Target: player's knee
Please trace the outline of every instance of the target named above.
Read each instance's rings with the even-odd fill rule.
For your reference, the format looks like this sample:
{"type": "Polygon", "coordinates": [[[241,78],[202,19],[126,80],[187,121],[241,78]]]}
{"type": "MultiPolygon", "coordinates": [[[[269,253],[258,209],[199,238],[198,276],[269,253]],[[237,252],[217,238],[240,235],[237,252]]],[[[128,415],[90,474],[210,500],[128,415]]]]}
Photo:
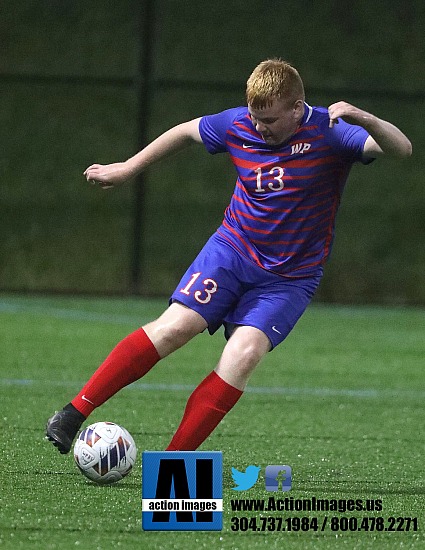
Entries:
{"type": "Polygon", "coordinates": [[[264,354],[259,351],[255,344],[247,344],[239,349],[239,346],[227,346],[225,352],[222,356],[216,368],[217,374],[231,385],[243,391],[251,375],[260,361],[264,354]]]}
{"type": "Polygon", "coordinates": [[[163,358],[178,349],[184,345],[199,332],[196,327],[182,323],[164,323],[161,318],[144,327],[146,332],[154,345],[160,356],[163,358]]]}
{"type": "Polygon", "coordinates": [[[262,358],[264,356],[265,350],[264,350],[254,342],[250,342],[249,344],[245,344],[243,348],[239,351],[240,359],[239,363],[241,367],[249,371],[255,368],[262,358]]]}
{"type": "Polygon", "coordinates": [[[203,331],[206,327],[206,321],[198,314],[178,304],[172,304],[158,319],[144,326],[145,331],[158,351],[159,355],[163,358],[184,345],[196,335],[203,331]]]}
{"type": "Polygon", "coordinates": [[[260,345],[256,339],[249,340],[243,340],[230,343],[230,357],[234,357],[229,363],[235,364],[239,372],[248,375],[253,371],[267,351],[269,349],[264,344],[260,345]]]}
{"type": "Polygon", "coordinates": [[[245,364],[249,367],[251,364],[255,367],[264,355],[270,350],[271,345],[267,336],[260,330],[250,327],[239,327],[234,333],[229,341],[229,345],[233,348],[233,353],[239,357],[239,364],[245,364]]]}
{"type": "Polygon", "coordinates": [[[177,349],[185,344],[197,334],[198,330],[196,328],[189,326],[179,325],[177,326],[165,326],[162,331],[162,336],[163,342],[167,343],[169,347],[177,349]]]}

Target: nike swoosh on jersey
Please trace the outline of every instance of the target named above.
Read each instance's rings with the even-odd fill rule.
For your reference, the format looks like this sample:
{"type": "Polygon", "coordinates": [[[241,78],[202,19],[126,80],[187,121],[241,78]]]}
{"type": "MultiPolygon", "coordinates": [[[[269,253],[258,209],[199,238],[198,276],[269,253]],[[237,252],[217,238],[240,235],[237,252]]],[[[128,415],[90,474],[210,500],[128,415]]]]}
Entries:
{"type": "Polygon", "coordinates": [[[283,334],[275,327],[277,326],[272,326],[272,330],[276,332],[276,333],[283,334]]]}

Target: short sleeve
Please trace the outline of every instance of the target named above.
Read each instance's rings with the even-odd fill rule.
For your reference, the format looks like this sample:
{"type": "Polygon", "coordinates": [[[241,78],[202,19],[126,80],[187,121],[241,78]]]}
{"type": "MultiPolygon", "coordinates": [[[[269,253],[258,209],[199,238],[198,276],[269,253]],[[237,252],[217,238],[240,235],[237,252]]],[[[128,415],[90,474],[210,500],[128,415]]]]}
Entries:
{"type": "Polygon", "coordinates": [[[372,161],[372,158],[363,157],[363,151],[365,142],[369,134],[365,129],[359,126],[348,124],[340,118],[337,124],[334,124],[333,128],[329,128],[329,120],[327,120],[323,127],[328,141],[332,146],[336,150],[350,161],[354,162],[358,161],[366,164],[372,161]]]}
{"type": "Polygon", "coordinates": [[[226,133],[233,123],[239,113],[239,109],[236,108],[223,111],[219,113],[202,117],[200,121],[199,128],[200,134],[205,146],[209,153],[213,154],[227,151],[226,142],[226,133]]]}

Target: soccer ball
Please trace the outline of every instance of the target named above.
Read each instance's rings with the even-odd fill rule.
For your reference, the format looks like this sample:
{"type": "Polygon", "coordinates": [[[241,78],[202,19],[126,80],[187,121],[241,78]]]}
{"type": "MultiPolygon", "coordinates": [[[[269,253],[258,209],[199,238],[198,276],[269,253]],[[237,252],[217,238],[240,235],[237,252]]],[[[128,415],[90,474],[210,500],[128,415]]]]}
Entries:
{"type": "Polygon", "coordinates": [[[99,484],[110,484],[119,481],[130,473],[136,460],[137,451],[135,443],[132,437],[126,429],[112,422],[97,422],[85,428],[79,436],[74,446],[74,459],[81,472],[91,480],[99,484]]]}

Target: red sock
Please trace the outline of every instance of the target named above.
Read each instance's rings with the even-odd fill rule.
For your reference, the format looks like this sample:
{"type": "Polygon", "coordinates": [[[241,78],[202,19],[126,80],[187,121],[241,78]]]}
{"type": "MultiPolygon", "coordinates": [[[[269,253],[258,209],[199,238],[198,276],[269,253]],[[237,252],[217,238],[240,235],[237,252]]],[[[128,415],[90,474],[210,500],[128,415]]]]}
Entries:
{"type": "Polygon", "coordinates": [[[144,376],[160,359],[159,355],[151,341],[142,328],[140,328],[122,340],[112,351],[106,359],[95,372],[80,392],[72,401],[72,405],[86,417],[95,409],[124,387],[144,376]]]}
{"type": "Polygon", "coordinates": [[[188,400],[182,420],[173,438],[166,450],[174,451],[181,450],[196,450],[215,428],[226,414],[229,412],[243,394],[243,392],[225,382],[224,380],[213,371],[205,378],[193,392],[188,400]]]}

